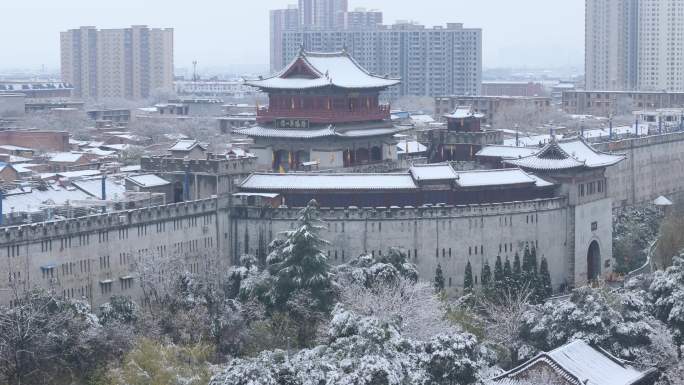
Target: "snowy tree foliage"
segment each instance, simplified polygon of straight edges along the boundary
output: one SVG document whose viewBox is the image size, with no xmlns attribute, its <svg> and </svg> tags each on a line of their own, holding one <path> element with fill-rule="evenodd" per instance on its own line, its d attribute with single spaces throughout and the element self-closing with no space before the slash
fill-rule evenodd
<svg viewBox="0 0 684 385">
<path fill-rule="evenodd" d="M 274 307 L 281 310 L 285 309 L 289 300 L 300 290 L 307 290 L 315 302 L 316 310 L 327 311 L 332 306 L 330 265 L 322 248 L 327 242 L 320 237 L 320 231 L 325 228 L 320 219 L 316 202 L 312 200 L 300 213 L 299 220 L 299 225 L 296 229 L 284 232 L 284 240 L 267 258 L 268 270 L 272 277 L 269 294 Z"/>
<path fill-rule="evenodd" d="M 603 288 L 582 287 L 574 291 L 568 301 L 553 301 L 534 307 L 523 315 L 521 338 L 538 350 L 551 350 L 577 338 L 602 347 L 619 357 L 630 360 L 667 361 L 668 357 L 655 357 L 663 354 L 669 356 L 672 352 L 661 352 L 657 345 L 662 342 L 661 336 L 668 333 L 657 320 L 644 311 L 645 299 L 637 293 L 612 293 Z"/>
<path fill-rule="evenodd" d="M 471 384 L 478 380 L 477 372 L 483 364 L 475 337 L 469 334 L 442 334 L 422 343 L 403 337 L 397 324 L 390 321 L 382 321 L 373 317 L 363 317 L 338 307 L 333 313 L 324 344 L 292 354 L 285 351 L 265 351 L 254 358 L 233 360 L 217 375 L 210 381 L 211 385 L 269 385 L 292 384 L 310 385 L 329 384 L 343 385 L 400 384 Z"/>
<path fill-rule="evenodd" d="M 673 265 L 669 267 L 664 271 L 659 271 L 655 273 L 649 289 L 654 305 L 655 314 L 658 319 L 665 323 L 672 329 L 676 342 L 678 346 L 684 345 L 684 256 L 673 258 Z"/>
</svg>

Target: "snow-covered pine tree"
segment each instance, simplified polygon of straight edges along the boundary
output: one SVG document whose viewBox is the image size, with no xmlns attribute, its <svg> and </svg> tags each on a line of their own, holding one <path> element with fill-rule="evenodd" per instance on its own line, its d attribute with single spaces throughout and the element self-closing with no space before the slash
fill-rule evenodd
<svg viewBox="0 0 684 385">
<path fill-rule="evenodd" d="M 288 301 L 298 292 L 304 290 L 309 292 L 316 305 L 314 310 L 330 311 L 333 301 L 331 287 L 331 281 L 330 266 L 321 247 L 328 242 L 320 237 L 320 231 L 324 227 L 319 217 L 318 206 L 316 200 L 311 200 L 306 207 L 300 211 L 298 220 L 299 225 L 296 229 L 284 232 L 284 241 L 270 253 L 267 259 L 268 269 L 273 278 L 273 283 L 269 294 L 273 300 L 273 304 L 277 309 L 284 310 Z"/>
<path fill-rule="evenodd" d="M 465 269 L 464 278 L 464 292 L 467 293 L 471 293 L 473 289 L 473 279 L 472 266 L 470 262 L 471 261 L 468 261 Z"/>
<path fill-rule="evenodd" d="M 548 264 L 546 257 L 542 257 L 540 266 L 539 275 L 536 288 L 537 292 L 537 297 L 540 301 L 545 299 L 551 296 L 553 292 Z"/>
<path fill-rule="evenodd" d="M 494 272 L 494 280 L 495 286 L 497 290 L 501 290 L 505 285 L 503 266 L 502 260 L 500 255 L 497 255 L 495 263 Z"/>
<path fill-rule="evenodd" d="M 510 290 L 512 289 L 514 284 L 513 275 L 510 259 L 506 256 L 503 268 L 504 282 L 504 289 L 506 290 Z"/>
<path fill-rule="evenodd" d="M 492 283 L 492 274 L 490 266 L 487 260 L 485 262 L 482 269 L 481 278 L 481 283 L 484 288 Z"/>
<path fill-rule="evenodd" d="M 532 268 L 533 274 L 535 277 L 538 276 L 538 264 L 536 248 L 533 242 L 530 251 L 530 260 Z"/>
<path fill-rule="evenodd" d="M 522 283 L 522 271 L 520 258 L 518 253 L 517 250 L 514 256 L 513 267 L 513 281 L 515 285 L 516 288 L 520 288 Z"/>
<path fill-rule="evenodd" d="M 442 264 L 438 264 L 435 274 L 434 283 L 435 292 L 439 293 L 443 291 L 445 286 L 445 282 L 441 265 Z"/>
</svg>

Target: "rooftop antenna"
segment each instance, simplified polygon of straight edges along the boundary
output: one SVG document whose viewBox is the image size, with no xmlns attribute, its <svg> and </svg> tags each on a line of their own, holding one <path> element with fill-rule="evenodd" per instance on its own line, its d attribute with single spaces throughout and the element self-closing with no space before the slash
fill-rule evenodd
<svg viewBox="0 0 684 385">
<path fill-rule="evenodd" d="M 197 60 L 193 60 L 192 65 L 193 63 L 193 81 L 196 82 L 198 81 L 197 70 L 196 72 L 197 64 Z"/>
</svg>

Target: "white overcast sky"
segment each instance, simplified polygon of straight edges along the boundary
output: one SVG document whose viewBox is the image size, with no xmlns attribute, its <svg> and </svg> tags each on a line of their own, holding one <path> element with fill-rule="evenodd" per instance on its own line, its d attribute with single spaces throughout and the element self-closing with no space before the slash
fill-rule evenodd
<svg viewBox="0 0 684 385">
<path fill-rule="evenodd" d="M 266 68 L 268 60 L 268 10 L 285 7 L 297 1 L 277 0 L 0 0 L 0 69 L 44 66 L 55 69 L 59 67 L 59 31 L 85 25 L 94 25 L 100 28 L 114 28 L 140 24 L 156 27 L 173 27 L 175 36 L 175 67 L 190 67 L 192 60 L 197 59 L 200 67 L 234 67 L 255 66 L 255 69 Z M 375 8 L 383 11 L 385 23 L 401 19 L 413 20 L 426 25 L 443 25 L 448 22 L 462 22 L 467 27 L 483 28 L 483 63 L 485 67 L 525 66 L 530 67 L 551 67 L 582 66 L 584 38 L 584 0 L 349 0 L 351 9 L 356 7 Z"/>
</svg>

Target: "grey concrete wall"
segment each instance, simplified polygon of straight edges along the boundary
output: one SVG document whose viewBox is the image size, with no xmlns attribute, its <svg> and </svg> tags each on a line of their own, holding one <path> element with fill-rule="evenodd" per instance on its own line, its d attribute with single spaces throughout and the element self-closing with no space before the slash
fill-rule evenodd
<svg viewBox="0 0 684 385">
<path fill-rule="evenodd" d="M 363 208 L 359 209 L 323 208 L 320 212 L 328 227 L 321 235 L 330 242 L 326 251 L 332 264 L 342 263 L 363 253 L 387 253 L 389 246 L 401 247 L 410 253 L 410 260 L 417 265 L 422 279 L 433 280 L 437 264 L 442 264 L 447 287 L 453 294 L 462 289 L 464 272 L 467 261 L 471 262 L 474 274 L 479 275 L 485 260 L 493 267 L 497 254 L 512 259 L 516 251 L 521 255 L 526 244 L 536 244 L 539 259 L 543 256 L 548 259 L 554 289 L 565 283 L 570 275 L 568 257 L 574 255 L 572 233 L 568 228 L 571 212 L 564 198 L 553 199 L 500 204 L 431 208 Z M 241 254 L 246 252 L 257 255 L 264 252 L 266 246 L 278 233 L 296 227 L 296 209 L 236 209 L 234 221 L 234 239 L 231 247 L 234 253 Z M 603 245 L 611 245 L 610 208 L 602 208 L 592 203 L 590 209 L 583 210 L 581 222 L 601 221 L 601 232 L 594 234 Z"/>
<path fill-rule="evenodd" d="M 596 144 L 596 148 L 603 151 L 610 151 L 627 155 L 627 159 L 606 170 L 608 193 L 612 198 L 614 207 L 636 204 L 650 201 L 661 195 L 670 195 L 684 192 L 684 132 L 671 133 Z"/>
<path fill-rule="evenodd" d="M 216 254 L 220 246 L 218 234 L 219 224 L 218 217 L 227 217 L 227 212 L 220 216 L 216 199 L 211 199 L 98 215 L 88 216 L 82 218 L 5 228 L 0 231 L 0 251 L 2 258 L 0 265 L 0 304 L 11 301 L 14 286 L 23 289 L 34 287 L 50 288 L 69 297 L 88 297 L 93 306 L 107 301 L 111 295 L 125 295 L 138 299 L 140 292 L 138 272 L 134 267 L 136 263 L 145 260 L 153 263 L 172 256 L 183 255 L 186 269 L 195 272 L 215 270 L 216 266 L 206 266 L 211 256 L 219 258 L 219 264 L 225 266 L 229 263 L 220 259 L 227 254 Z M 112 280 L 111 291 L 104 290 L 102 281 Z M 128 286 L 121 283 L 128 276 L 133 277 L 133 283 Z"/>
</svg>

